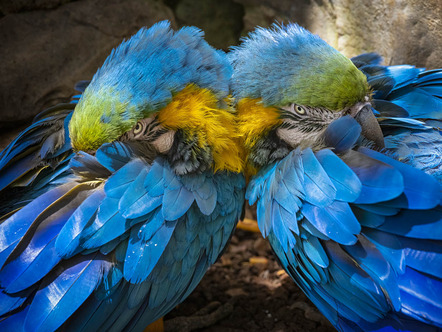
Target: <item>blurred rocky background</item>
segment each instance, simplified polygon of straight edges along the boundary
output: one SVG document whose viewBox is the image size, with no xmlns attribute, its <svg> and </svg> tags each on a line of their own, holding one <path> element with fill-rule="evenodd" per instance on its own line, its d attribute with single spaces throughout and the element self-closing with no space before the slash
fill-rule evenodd
<svg viewBox="0 0 442 332">
<path fill-rule="evenodd" d="M 143 26 L 149 26 L 160 20 L 170 20 L 175 28 L 185 25 L 195 25 L 204 30 L 209 43 L 226 51 L 256 26 L 266 27 L 275 22 L 296 22 L 319 35 L 329 43 L 349 57 L 365 52 L 376 51 L 384 57 L 386 65 L 407 63 L 429 68 L 442 67 L 442 4 L 440 0 L 201 0 L 0 0 L 0 150 L 40 111 L 59 102 L 68 101 L 75 93 L 73 86 L 79 80 L 90 79 L 112 49 Z M 166 330 L 176 331 L 178 325 L 182 330 L 215 331 L 306 331 L 325 332 L 333 329 L 278 266 L 266 241 L 258 234 L 239 231 L 235 235 L 225 255 L 208 273 L 194 293 L 166 318 Z M 214 313 L 207 315 L 208 309 L 216 308 Z"/>
<path fill-rule="evenodd" d="M 216 47 L 228 50 L 229 46 L 238 44 L 241 37 L 258 25 L 266 27 L 276 20 L 284 22 L 291 21 L 296 22 L 316 33 L 347 56 L 353 56 L 362 52 L 375 51 L 384 56 L 386 64 L 408 63 L 429 68 L 442 67 L 442 0 L 278 0 L 120 0 L 0 0 L 0 127 L 2 131 L 17 128 L 28 123 L 33 116 L 45 108 L 61 101 L 66 101 L 74 93 L 73 86 L 77 80 L 90 79 L 112 48 L 144 26 L 148 26 L 160 20 L 169 19 L 176 28 L 185 25 L 196 25 L 204 30 L 208 41 Z"/>
</svg>

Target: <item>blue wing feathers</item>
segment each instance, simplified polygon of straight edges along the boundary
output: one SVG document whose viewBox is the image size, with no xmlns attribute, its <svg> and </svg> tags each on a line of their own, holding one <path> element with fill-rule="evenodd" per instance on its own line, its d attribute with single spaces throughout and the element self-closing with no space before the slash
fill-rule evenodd
<svg viewBox="0 0 442 332">
<path fill-rule="evenodd" d="M 109 243 L 115 239 L 122 235 L 129 229 L 128 224 L 130 223 L 117 212 L 111 217 L 91 236 L 86 240 L 84 242 L 81 246 L 85 249 L 90 249 L 97 248 Z M 99 215 L 94 219 L 99 221 Z"/>
<path fill-rule="evenodd" d="M 289 240 L 289 236 L 288 238 L 289 231 L 287 227 L 283 222 L 282 218 L 279 204 L 272 204 L 272 212 L 271 216 L 272 220 L 272 229 L 276 238 L 277 238 L 280 244 L 284 249 L 286 251 L 295 244 L 296 239 L 290 243 Z"/>
<path fill-rule="evenodd" d="M 35 216 L 41 213 L 54 201 L 60 198 L 72 188 L 74 187 L 74 184 L 66 184 L 66 185 L 58 187 L 44 194 L 14 214 L 5 221 L 0 224 L 0 250 L 4 250 L 24 235 L 35 219 Z"/>
<path fill-rule="evenodd" d="M 29 293 L 32 293 L 33 289 L 20 294 L 8 294 L 4 291 L 0 291 L 0 316 L 2 316 L 8 313 L 9 312 L 13 311 L 20 307 L 27 299 L 29 295 Z M 2 327 L 2 323 L 0 321 L 0 327 Z"/>
<path fill-rule="evenodd" d="M 140 236 L 143 241 L 150 241 L 154 235 L 162 226 L 165 222 L 165 221 L 162 208 L 157 208 L 153 213 L 153 215 L 149 222 L 141 226 L 140 232 Z"/>
<path fill-rule="evenodd" d="M 385 100 L 375 99 L 374 98 L 373 103 L 374 108 L 372 109 L 375 114 L 377 113 L 378 114 L 383 117 L 387 117 L 387 119 L 390 117 L 402 118 L 406 118 L 410 115 L 409 114 L 404 108 L 392 102 L 387 101 Z M 380 118 L 379 121 L 384 121 L 384 119 Z"/>
<path fill-rule="evenodd" d="M 96 158 L 99 163 L 108 169 L 112 172 L 117 171 L 128 163 L 133 159 L 134 154 L 128 145 L 117 142 L 113 142 L 115 143 L 104 144 L 97 150 L 96 154 Z"/>
<path fill-rule="evenodd" d="M 146 278 L 155 266 L 169 241 L 175 226 L 177 222 L 167 222 L 165 226 L 161 227 L 153 236 L 150 241 L 143 241 L 139 236 L 140 228 L 136 227 L 132 229 L 127 250 L 124 268 L 124 273 L 125 279 L 133 282 L 134 283 L 138 283 L 146 279 Z"/>
<path fill-rule="evenodd" d="M 336 199 L 347 202 L 352 202 L 356 200 L 360 194 L 362 185 L 361 182 L 355 173 L 335 154 L 329 150 L 320 150 L 315 155 L 332 182 L 337 191 L 336 194 Z"/>
<path fill-rule="evenodd" d="M 395 215 L 399 212 L 402 207 L 393 207 L 389 204 L 387 207 L 386 202 L 381 202 L 377 204 L 358 204 L 354 206 L 354 208 L 358 208 L 379 216 L 391 216 Z M 395 200 L 391 200 L 390 202 L 394 201 Z M 407 207 L 406 205 L 405 208 Z"/>
<path fill-rule="evenodd" d="M 401 305 L 399 291 L 395 271 L 393 270 L 388 262 L 376 247 L 364 237 L 360 237 L 358 243 L 352 246 L 347 246 L 344 248 L 359 265 L 383 288 L 388 296 L 388 298 L 395 310 L 399 310 Z"/>
<path fill-rule="evenodd" d="M 0 225 L 0 232 L 4 233 L 2 256 L 6 262 L 0 277 L 7 292 L 16 292 L 30 286 L 23 295 L 2 293 L 5 298 L 3 314 L 22 306 L 26 311 L 25 329 L 32 327 L 42 330 L 54 329 L 70 321 L 69 316 L 87 318 L 84 323 L 75 323 L 81 329 L 93 326 L 110 327 L 114 328 L 128 326 L 139 309 L 145 320 L 153 319 L 176 305 L 195 287 L 210 264 L 214 262 L 225 245 L 241 212 L 241 195 L 232 194 L 239 189 L 241 193 L 245 185 L 243 177 L 225 173 L 214 176 L 203 173 L 200 178 L 187 181 L 172 173 L 165 161 L 157 160 L 151 166 L 138 158 L 127 160 L 128 154 L 117 158 L 118 151 L 128 152 L 122 145 L 105 147 L 96 158 L 85 153 L 71 160 L 68 165 L 63 166 L 66 171 L 73 169 L 76 174 L 69 183 L 47 192 L 14 214 Z M 170 286 L 166 289 L 155 285 L 156 292 L 145 311 L 140 309 L 143 302 L 128 311 L 127 303 L 128 298 L 121 295 L 121 289 L 131 283 L 151 285 L 157 282 L 157 277 Z M 169 276 L 171 264 L 165 264 L 162 258 L 167 250 L 174 252 L 178 259 L 172 272 L 179 276 Z M 184 237 L 179 243 L 174 239 L 176 224 L 189 225 L 180 231 Z M 98 316 L 121 313 L 114 321 L 108 322 Z M 169 213 L 170 222 L 165 217 L 163 212 L 172 210 L 182 217 L 175 218 Z M 56 298 L 50 297 L 53 287 L 62 289 Z M 27 252 L 23 237 L 31 242 Z M 147 293 L 138 292 L 138 298 L 144 299 Z M 207 250 L 207 256 L 200 256 L 200 250 Z M 44 307 L 46 311 L 37 310 L 38 305 Z M 112 301 L 121 301 L 110 308 Z M 97 176 L 104 180 L 92 180 Z M 143 198 L 143 204 L 136 205 Z M 26 300 L 30 304 L 23 306 Z M 38 248 L 31 243 L 38 243 Z M 95 324 L 91 319 L 98 319 Z M 201 264 L 194 263 L 201 260 Z"/>
<path fill-rule="evenodd" d="M 140 173 L 144 167 L 146 167 L 145 163 L 138 159 L 132 160 L 126 165 L 113 174 L 106 182 L 104 186 L 104 189 L 106 193 L 106 196 L 114 198 L 121 198 L 123 194 L 127 189 L 127 186 L 134 181 L 134 174 Z"/>
<path fill-rule="evenodd" d="M 355 151 L 349 151 L 344 160 L 347 164 L 354 172 L 358 177 L 362 184 L 361 193 L 354 203 L 371 204 L 392 199 L 400 195 L 403 191 L 404 186 L 402 177 L 400 173 L 392 167 L 382 162 L 364 155 Z"/>
<path fill-rule="evenodd" d="M 36 157 L 35 153 L 30 153 L 30 154 L 11 165 L 6 165 L 8 166 L 2 168 L 2 176 L 0 180 L 0 191 L 6 187 L 19 178 L 35 167 Z"/>
<path fill-rule="evenodd" d="M 109 268 L 105 260 L 100 259 L 96 256 L 83 256 L 80 261 L 76 260 L 74 261 L 55 277 L 51 284 L 46 287 L 43 284 L 40 289 L 36 294 L 30 307 L 24 323 L 25 330 L 34 330 L 41 331 L 54 330 L 60 326 L 88 297 L 97 286 L 102 277 L 105 270 Z"/>
<path fill-rule="evenodd" d="M 302 157 L 305 175 L 304 182 L 304 186 L 306 195 L 305 200 L 311 204 L 319 206 L 326 206 L 333 202 L 336 196 L 336 190 L 327 174 L 318 161 L 311 150 L 309 149 L 303 151 Z"/>
<path fill-rule="evenodd" d="M 77 253 L 83 240 L 82 237 L 84 228 L 95 218 L 97 209 L 98 209 L 99 205 L 105 196 L 102 188 L 99 188 L 87 198 L 82 203 L 74 213 L 70 217 L 59 233 L 56 240 L 55 245 L 56 250 L 60 257 L 67 258 L 71 257 Z"/>
<path fill-rule="evenodd" d="M 386 217 L 385 222 L 380 226 L 378 228 L 387 232 L 412 238 L 440 240 L 442 239 L 442 208 L 436 208 L 431 210 L 402 210 L 398 215 L 390 217 Z"/>
<path fill-rule="evenodd" d="M 360 225 L 347 203 L 336 201 L 328 207 L 319 207 L 306 203 L 303 206 L 302 212 L 307 219 L 315 228 L 329 238 L 341 244 L 354 244 L 357 240 L 356 236 L 354 235 L 360 233 Z"/>
<path fill-rule="evenodd" d="M 204 192 L 198 190 L 193 192 L 193 195 L 197 204 L 201 211 L 203 213 L 206 215 L 210 215 L 214 211 L 217 201 L 217 194 L 215 190 L 211 190 L 213 191 L 211 195 L 210 196 L 206 196 Z M 211 185 L 207 185 L 213 188 L 213 184 Z"/>
<path fill-rule="evenodd" d="M 442 281 L 440 233 L 442 216 L 441 203 L 441 187 L 437 180 L 437 166 L 415 168 L 418 162 L 425 164 L 424 159 L 406 159 L 407 153 L 405 149 L 384 154 L 365 148 L 354 150 L 293 151 L 284 159 L 262 169 L 250 180 L 246 196 L 251 203 L 257 203 L 258 225 L 264 236 L 268 238 L 282 265 L 295 281 L 339 330 L 355 329 L 374 330 L 385 324 L 395 330 L 407 330 L 406 326 L 411 326 L 410 330 L 435 330 L 426 324 L 442 327 L 439 290 Z M 395 103 L 413 83 L 418 90 L 426 83 L 439 81 L 439 72 L 427 73 L 409 66 L 395 69 L 383 73 L 394 76 L 393 86 L 388 86 L 381 96 Z M 392 135 L 397 135 L 398 147 L 405 142 L 410 150 L 416 148 L 406 139 L 411 130 L 422 137 L 422 143 L 430 137 L 436 146 L 440 135 L 429 125 L 421 121 L 388 116 L 385 109 L 379 123 Z M 418 116 L 417 104 L 391 108 L 387 111 L 399 116 Z M 440 90 L 437 82 L 432 93 L 436 96 Z M 379 76 L 384 69 L 380 66 L 375 70 Z M 401 128 L 404 137 L 399 136 L 397 128 Z M 339 143 L 341 136 L 334 139 Z"/>
<path fill-rule="evenodd" d="M 181 217 L 191 206 L 195 199 L 193 194 L 183 186 L 176 189 L 166 188 L 164 193 L 163 204 L 163 214 L 166 220 L 175 220 Z"/>
<path fill-rule="evenodd" d="M 325 268 L 329 266 L 329 259 L 320 242 L 317 238 L 313 236 L 308 236 L 310 237 L 306 240 L 302 241 L 303 245 L 303 249 L 306 254 L 314 263 L 323 268 Z"/>
<path fill-rule="evenodd" d="M 157 162 L 154 162 L 149 172 L 146 177 L 144 184 L 144 185 L 150 196 L 154 197 L 163 195 L 165 187 L 164 182 L 163 172 L 163 168 L 161 164 Z"/>
<path fill-rule="evenodd" d="M 390 263 L 391 267 L 395 270 L 398 275 L 403 274 L 405 270 L 405 259 L 404 245 L 397 236 L 374 229 L 368 228 L 363 229 L 363 235 L 368 238 L 371 243 L 375 245 L 377 249 L 381 252 L 384 258 Z"/>
<path fill-rule="evenodd" d="M 431 305 L 439 310 L 439 314 L 437 318 L 442 322 L 442 305 L 440 302 L 440 295 L 442 292 L 442 280 L 439 279 L 427 274 L 422 273 L 417 271 L 412 268 L 407 267 L 405 273 L 401 276 L 399 286 L 402 293 L 407 293 L 411 296 L 418 298 L 420 301 L 425 302 Z M 413 305 L 407 305 L 405 306 L 410 308 L 414 307 L 416 309 Z"/>
<path fill-rule="evenodd" d="M 404 252 L 406 263 L 407 265 L 415 270 L 429 274 L 441 279 L 442 279 L 442 245 L 440 241 L 436 241 L 425 239 L 417 239 L 405 237 L 398 237 Z"/>
<path fill-rule="evenodd" d="M 124 192 L 122 196 L 119 200 L 118 206 L 118 210 L 121 211 L 124 217 L 126 212 L 128 213 L 132 210 L 132 206 L 137 203 L 137 201 L 141 199 L 146 195 L 146 191 L 144 187 L 144 181 L 148 171 L 146 168 L 143 168 L 135 177 L 133 181 L 127 188 Z"/>
<path fill-rule="evenodd" d="M 442 86 L 441 73 L 440 69 L 426 71 L 421 68 L 417 68 L 408 65 L 394 66 L 367 65 L 359 67 L 366 74 L 369 84 L 373 84 L 374 94 L 377 98 L 383 99 L 375 102 L 375 108 L 385 116 L 392 116 L 387 113 L 383 113 L 384 106 L 394 108 L 394 104 L 409 113 L 400 115 L 395 111 L 397 116 L 417 118 L 429 118 L 440 119 L 442 115 L 440 111 L 442 106 L 442 102 L 440 98 L 442 91 Z M 385 79 L 384 84 L 380 84 Z"/>
<path fill-rule="evenodd" d="M 374 281 L 365 270 L 359 269 L 355 261 L 351 257 L 351 256 L 335 243 L 331 242 L 327 242 L 325 245 L 330 260 L 342 271 L 349 276 L 349 280 L 352 284 L 359 285 L 359 287 L 363 289 L 371 294 L 376 298 L 383 299 L 378 297 L 382 294 L 382 290 Z"/>
<path fill-rule="evenodd" d="M 413 209 L 430 209 L 440 204 L 441 196 L 440 192 L 442 188 L 440 184 L 431 176 L 421 171 L 410 166 L 390 158 L 375 151 L 365 148 L 361 148 L 358 150 L 367 155 L 390 165 L 400 172 L 401 172 L 404 183 L 404 193 L 407 198 L 408 204 L 408 208 Z"/>
</svg>

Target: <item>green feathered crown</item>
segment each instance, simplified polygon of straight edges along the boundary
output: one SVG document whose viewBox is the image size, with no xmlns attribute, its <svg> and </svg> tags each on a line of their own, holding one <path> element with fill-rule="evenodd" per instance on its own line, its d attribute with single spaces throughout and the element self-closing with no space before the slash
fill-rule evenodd
<svg viewBox="0 0 442 332">
<path fill-rule="evenodd" d="M 233 48 L 229 58 L 234 68 L 232 83 L 233 94 L 237 99 L 250 98 L 261 98 L 265 105 L 284 106 L 293 103 L 315 107 L 325 107 L 331 110 L 341 110 L 365 99 L 370 93 L 365 75 L 357 69 L 351 61 L 320 38 L 294 23 L 286 26 L 273 25 L 270 29 L 259 28 L 245 38 L 240 46 Z"/>
</svg>

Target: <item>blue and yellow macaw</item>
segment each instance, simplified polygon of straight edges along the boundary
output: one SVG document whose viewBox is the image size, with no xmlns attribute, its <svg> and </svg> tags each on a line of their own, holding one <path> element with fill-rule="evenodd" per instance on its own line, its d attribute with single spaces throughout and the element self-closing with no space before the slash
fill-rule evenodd
<svg viewBox="0 0 442 332">
<path fill-rule="evenodd" d="M 436 331 L 442 329 L 442 209 L 441 205 L 442 137 L 438 128 L 442 115 L 442 70 L 427 71 L 409 66 L 380 66 L 380 56 L 367 54 L 349 60 L 318 37 L 295 24 L 259 28 L 230 53 L 230 59 L 234 69 L 232 80 L 233 94 L 237 101 L 239 128 L 247 154 L 247 170 L 252 175 L 245 194 L 250 204 L 256 203 L 258 224 L 263 236 L 268 239 L 281 265 L 310 299 L 338 330 L 343 331 Z"/>
<path fill-rule="evenodd" d="M 243 165 L 235 127 L 235 115 L 224 100 L 228 94 L 232 69 L 224 53 L 209 46 L 198 28 L 186 27 L 174 33 L 168 22 L 161 22 L 148 29 L 143 29 L 115 49 L 95 75 L 83 92 L 72 104 L 64 104 L 44 112 L 2 152 L 0 163 L 1 215 L 0 234 L 0 331 L 52 331 L 59 329 L 73 331 L 139 331 L 172 309 L 189 295 L 223 250 L 233 231 L 243 208 L 245 182 L 241 172 Z"/>
</svg>

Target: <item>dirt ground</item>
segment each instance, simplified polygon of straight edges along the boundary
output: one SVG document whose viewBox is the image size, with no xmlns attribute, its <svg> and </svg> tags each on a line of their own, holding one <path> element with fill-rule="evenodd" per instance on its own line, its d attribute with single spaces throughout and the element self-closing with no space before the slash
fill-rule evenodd
<svg viewBox="0 0 442 332">
<path fill-rule="evenodd" d="M 269 245 L 259 233 L 252 233 L 237 229 L 226 252 L 216 264 L 211 267 L 195 291 L 180 305 L 164 318 L 166 332 L 172 331 L 229 332 L 258 331 L 286 332 L 291 331 L 316 331 L 321 332 L 334 331 L 330 323 L 326 320 L 279 266 L 274 257 Z"/>
</svg>

